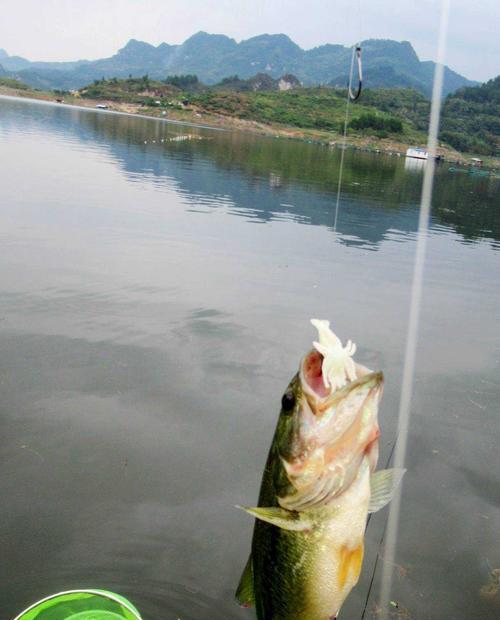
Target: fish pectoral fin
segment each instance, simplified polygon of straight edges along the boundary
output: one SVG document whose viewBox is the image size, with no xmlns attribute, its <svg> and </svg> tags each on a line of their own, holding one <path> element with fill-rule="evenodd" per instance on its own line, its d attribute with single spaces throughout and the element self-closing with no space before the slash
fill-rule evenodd
<svg viewBox="0 0 500 620">
<path fill-rule="evenodd" d="M 279 507 L 248 507 L 236 506 L 245 511 L 256 518 L 286 530 L 295 531 L 306 531 L 312 529 L 313 525 L 311 521 L 299 513 L 290 511 Z"/>
<path fill-rule="evenodd" d="M 407 469 L 398 469 L 394 468 L 377 471 L 373 474 L 370 479 L 371 494 L 368 512 L 373 513 L 381 509 L 391 501 Z"/>
<path fill-rule="evenodd" d="M 236 599 L 240 606 L 247 608 L 254 606 L 255 602 L 253 582 L 253 568 L 252 555 L 250 554 L 244 569 L 238 586 L 235 595 Z"/>
</svg>

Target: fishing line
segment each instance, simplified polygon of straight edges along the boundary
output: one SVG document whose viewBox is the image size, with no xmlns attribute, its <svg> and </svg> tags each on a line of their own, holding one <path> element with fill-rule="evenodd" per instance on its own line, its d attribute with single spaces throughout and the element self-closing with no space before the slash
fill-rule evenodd
<svg viewBox="0 0 500 620">
<path fill-rule="evenodd" d="M 354 69 L 354 61 L 356 49 L 359 46 L 353 46 L 351 60 L 349 79 L 347 94 L 345 115 L 343 136 L 341 157 L 339 170 L 339 174 L 334 221 L 333 229 L 336 233 L 337 226 L 338 214 L 341 191 L 344 160 L 346 145 L 346 139 L 348 119 L 349 110 L 349 106 L 351 99 L 353 71 Z"/>
<path fill-rule="evenodd" d="M 380 556 L 379 552 L 377 552 L 374 565 L 373 571 L 371 576 L 369 585 L 363 609 L 362 615 L 360 620 L 364 620 L 368 605 L 375 578 L 378 563 Z M 385 534 L 387 526 L 387 521 L 384 526 L 377 549 L 381 547 Z"/>
<path fill-rule="evenodd" d="M 380 557 L 380 551 L 377 552 L 373 569 L 369 584 L 361 618 L 360 620 L 364 620 L 374 582 L 379 559 Z M 386 470 L 388 468 L 393 456 L 396 444 L 396 442 L 394 442 L 390 451 L 388 458 L 386 459 L 385 468 Z M 384 525 L 383 530 L 379 542 L 377 546 L 377 550 L 380 550 L 384 539 L 387 527 L 387 520 Z M 370 513 L 368 516 L 366 528 L 368 528 L 371 519 L 374 513 Z"/>
<path fill-rule="evenodd" d="M 359 30 L 358 34 L 359 38 L 358 39 L 360 43 L 363 41 L 362 34 L 363 27 L 362 20 L 361 0 L 358 0 L 358 30 Z"/>
<path fill-rule="evenodd" d="M 333 230 L 336 232 L 337 228 L 338 215 L 341 191 L 344 162 L 344 155 L 346 147 L 346 139 L 350 100 L 354 101 L 358 99 L 361 93 L 362 71 L 361 61 L 362 21 L 361 0 L 358 0 L 358 9 L 357 13 L 358 17 L 359 43 L 355 46 L 353 46 L 347 93 L 345 118 L 344 123 L 341 158 L 339 170 L 339 174 Z M 355 97 L 352 92 L 352 85 L 355 53 L 357 55 L 358 65 L 358 69 L 359 83 L 357 93 Z"/>
<path fill-rule="evenodd" d="M 411 294 L 411 299 L 399 410 L 398 415 L 398 432 L 394 454 L 394 467 L 403 468 L 405 464 L 412 392 L 415 372 L 415 362 L 423 284 L 423 277 L 435 167 L 435 162 L 439 124 L 444 70 L 445 51 L 449 18 L 450 0 L 442 0 L 439 28 L 437 57 L 435 67 L 427 148 L 429 155 L 424 173 L 421 198 L 415 257 Z M 382 570 L 380 596 L 381 620 L 388 620 L 390 594 L 392 587 L 393 570 L 399 523 L 401 495 L 398 491 L 390 505 L 387 527 L 387 537 L 384 548 L 385 561 Z"/>
</svg>

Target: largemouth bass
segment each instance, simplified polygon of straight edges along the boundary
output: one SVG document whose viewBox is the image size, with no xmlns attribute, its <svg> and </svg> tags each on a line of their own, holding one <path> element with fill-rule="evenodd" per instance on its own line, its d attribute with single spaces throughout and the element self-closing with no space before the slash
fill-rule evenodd
<svg viewBox="0 0 500 620">
<path fill-rule="evenodd" d="M 301 362 L 298 373 L 293 377 L 282 398 L 280 414 L 262 479 L 258 507 L 244 509 L 256 518 L 250 555 L 236 593 L 237 599 L 242 606 L 255 606 L 258 620 L 332 620 L 336 618 L 344 601 L 358 580 L 363 560 L 364 537 L 368 513 L 377 511 L 389 502 L 404 471 L 384 470 L 374 473 L 377 465 L 379 429 L 377 415 L 383 387 L 383 375 L 354 362 L 355 345 L 349 341 L 345 347 L 330 329 L 328 321 L 311 320 L 319 333 L 319 340 Z"/>
</svg>

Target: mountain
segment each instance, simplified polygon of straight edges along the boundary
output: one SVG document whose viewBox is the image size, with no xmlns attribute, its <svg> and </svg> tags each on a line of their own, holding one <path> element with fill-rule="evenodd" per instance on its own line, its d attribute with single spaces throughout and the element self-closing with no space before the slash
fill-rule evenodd
<svg viewBox="0 0 500 620">
<path fill-rule="evenodd" d="M 431 61 L 420 61 L 409 41 L 398 42 L 387 40 L 369 40 L 362 43 L 364 84 L 368 88 L 412 88 L 431 98 L 435 64 Z M 465 86 L 474 86 L 479 83 L 469 80 L 445 66 L 443 85 L 443 97 L 459 88 Z M 344 65 L 344 72 L 328 83 L 333 86 L 345 86 L 348 82 L 348 74 L 345 69 L 350 65 Z"/>
<path fill-rule="evenodd" d="M 230 37 L 199 32 L 179 45 L 161 44 L 157 46 L 132 39 L 112 57 L 92 61 L 82 60 L 67 62 L 32 62 L 17 56 L 9 56 L 4 50 L 0 50 L 0 62 L 12 77 L 16 77 L 35 87 L 42 88 L 75 89 L 103 77 L 122 77 L 147 75 L 156 79 L 163 79 L 172 74 L 195 74 L 205 83 L 214 84 L 231 75 L 245 80 L 258 73 L 264 73 L 275 79 L 285 74 L 293 74 L 305 85 L 328 84 L 345 86 L 351 58 L 352 48 L 331 44 L 322 45 L 305 51 L 284 34 L 262 34 L 238 43 Z M 409 41 L 372 40 L 362 42 L 365 84 L 369 87 L 413 87 L 429 97 L 432 87 L 434 62 L 420 61 Z M 478 84 L 446 68 L 444 95 L 461 87 Z"/>
</svg>

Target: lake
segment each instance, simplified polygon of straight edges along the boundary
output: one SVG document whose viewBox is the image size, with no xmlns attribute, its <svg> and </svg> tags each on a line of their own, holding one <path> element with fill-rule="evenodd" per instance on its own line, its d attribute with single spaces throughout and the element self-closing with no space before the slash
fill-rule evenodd
<svg viewBox="0 0 500 620">
<path fill-rule="evenodd" d="M 341 339 L 358 343 L 357 360 L 385 373 L 386 387 L 379 417 L 382 431 L 379 467 L 385 467 L 394 447 L 423 170 L 400 158 L 347 150 L 336 230 L 334 216 L 341 151 L 319 145 L 188 126 L 104 112 L 0 98 L 0 335 L 1 429 L 1 616 L 8 619 L 46 594 L 76 587 L 102 587 L 128 596 L 147 620 L 253 619 L 253 613 L 234 604 L 233 595 L 250 547 L 253 520 L 233 505 L 254 505 L 283 390 L 316 336 L 310 318 L 328 318 Z M 491 620 L 499 615 L 499 593 L 488 591 L 492 571 L 500 566 L 498 535 L 500 523 L 498 391 L 500 248 L 499 180 L 449 172 L 445 165 L 437 167 L 426 264 L 417 365 L 393 588 L 391 618 Z M 343 609 L 341 619 L 377 618 L 380 571 L 385 561 L 382 537 L 388 513 L 386 508 L 370 518 L 362 577 Z"/>
</svg>

